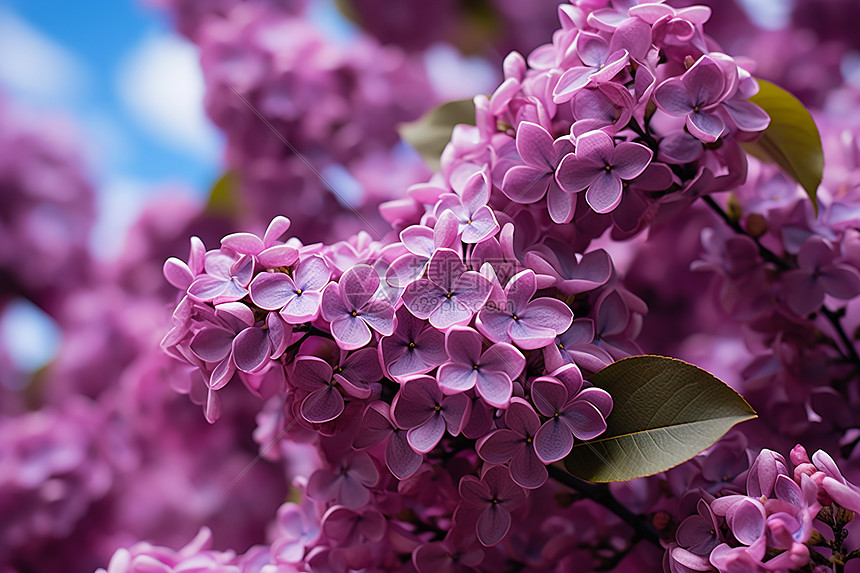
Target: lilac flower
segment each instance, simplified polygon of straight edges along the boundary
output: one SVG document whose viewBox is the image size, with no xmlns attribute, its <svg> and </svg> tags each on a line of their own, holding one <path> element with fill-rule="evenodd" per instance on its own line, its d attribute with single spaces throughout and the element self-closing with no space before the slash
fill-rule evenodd
<svg viewBox="0 0 860 573">
<path fill-rule="evenodd" d="M 560 138 L 554 141 L 549 132 L 539 125 L 525 121 L 518 126 L 516 137 L 517 152 L 525 165 L 516 165 L 506 172 L 501 189 L 508 198 L 517 203 L 526 204 L 534 203 L 546 196 L 549 213 L 553 221 L 559 224 L 569 222 L 573 215 L 574 204 L 569 194 L 560 188 L 555 179 L 555 173 L 562 158 L 574 150 L 573 142 L 568 138 Z"/>
<path fill-rule="evenodd" d="M 432 326 L 423 321 L 415 318 L 405 306 L 398 309 L 396 316 L 397 326 L 392 336 L 382 338 L 379 345 L 380 360 L 388 373 L 395 381 L 402 382 L 407 377 L 419 374 L 425 374 L 437 366 L 443 363 L 447 357 L 444 347 L 444 334 Z"/>
<path fill-rule="evenodd" d="M 334 506 L 325 513 L 321 521 L 321 529 L 323 534 L 334 543 L 336 547 L 349 547 L 364 543 L 379 543 L 386 534 L 386 519 L 380 511 L 372 506 L 359 510 L 355 507 Z"/>
<path fill-rule="evenodd" d="M 384 336 L 393 335 L 395 313 L 391 304 L 374 296 L 380 284 L 379 276 L 371 266 L 361 264 L 351 268 L 342 276 L 339 283 L 332 283 L 323 291 L 321 308 L 323 318 L 331 324 L 332 334 L 339 346 L 346 351 L 363 347 L 369 343 L 372 337 L 371 328 Z"/>
<path fill-rule="evenodd" d="M 409 252 L 399 257 L 393 261 L 386 275 L 386 282 L 393 287 L 404 287 L 422 276 L 434 252 L 441 248 L 451 248 L 456 242 L 459 232 L 459 223 L 452 211 L 444 211 L 439 216 L 433 229 L 422 225 L 413 225 L 400 232 L 400 239 L 403 245 Z"/>
<path fill-rule="evenodd" d="M 190 348 L 193 354 L 208 365 L 214 365 L 207 384 L 211 390 L 218 390 L 228 383 L 237 368 L 243 372 L 252 373 L 261 371 L 268 363 L 272 355 L 282 351 L 289 336 L 283 324 L 279 323 L 275 316 L 267 319 L 267 327 L 257 326 L 251 309 L 240 302 L 218 304 L 215 308 L 212 323 L 196 332 L 190 342 Z"/>
<path fill-rule="evenodd" d="M 601 130 L 613 135 L 625 128 L 632 117 L 634 104 L 634 97 L 626 87 L 609 82 L 601 84 L 595 89 L 585 89 L 577 93 L 572 102 L 574 116 L 577 120 L 570 128 L 572 137 L 578 137 L 587 132 L 595 130 Z"/>
<path fill-rule="evenodd" d="M 261 308 L 279 312 L 289 324 L 298 324 L 315 319 L 318 314 L 322 297 L 321 291 L 329 282 L 331 272 L 324 261 L 320 256 L 314 255 L 299 262 L 296 266 L 293 276 L 279 272 L 258 274 L 250 284 L 249 289 L 252 301 Z"/>
<path fill-rule="evenodd" d="M 460 195 L 452 194 L 445 194 L 441 196 L 436 206 L 436 212 L 439 216 L 446 211 L 451 211 L 458 222 L 458 231 L 463 242 L 469 244 L 478 243 L 498 233 L 499 225 L 493 212 L 487 205 L 489 198 L 489 183 L 487 177 L 483 172 L 478 172 L 468 179 Z"/>
<path fill-rule="evenodd" d="M 570 68 L 563 73 L 553 91 L 553 102 L 562 103 L 570 100 L 577 92 L 591 83 L 600 84 L 610 80 L 627 65 L 629 56 L 627 50 L 617 50 L 611 53 L 609 43 L 600 36 L 585 32 L 580 32 L 575 41 L 575 51 L 584 65 Z"/>
<path fill-rule="evenodd" d="M 597 249 L 579 256 L 561 243 L 553 239 L 549 239 L 544 243 L 543 248 L 527 253 L 525 257 L 525 264 L 531 268 L 537 273 L 553 277 L 556 281 L 555 285 L 564 295 L 573 295 L 593 290 L 606 283 L 612 275 L 613 265 L 609 255 L 604 249 Z"/>
<path fill-rule="evenodd" d="M 576 140 L 576 152 L 565 157 L 557 169 L 556 178 L 560 187 L 570 193 L 575 193 L 586 189 L 586 200 L 596 213 L 608 213 L 617 207 L 621 200 L 623 187 L 622 180 L 634 179 L 644 171 L 653 157 L 653 152 L 643 145 L 631 142 L 623 142 L 615 146 L 612 137 L 602 131 L 596 130 L 584 134 Z"/>
<path fill-rule="evenodd" d="M 804 316 L 819 309 L 824 302 L 825 294 L 848 301 L 860 294 L 860 272 L 849 264 L 836 262 L 838 254 L 834 248 L 827 240 L 817 236 L 812 236 L 803 243 L 797 255 L 798 269 L 785 272 L 782 277 L 783 283 L 783 293 L 790 308 L 799 315 Z"/>
<path fill-rule="evenodd" d="M 719 112 L 719 107 L 723 100 L 726 87 L 726 75 L 720 65 L 709 56 L 702 56 L 694 65 L 681 76 L 668 78 L 654 90 L 654 101 L 660 109 L 672 116 L 685 118 L 686 127 L 692 135 L 706 143 L 717 141 L 728 130 Z"/>
<path fill-rule="evenodd" d="M 573 313 L 563 301 L 554 298 L 544 297 L 531 300 L 537 290 L 535 273 L 528 268 L 510 279 L 503 293 L 499 293 L 491 297 L 487 304 L 479 313 L 476 320 L 476 327 L 485 336 L 495 342 L 512 342 L 521 348 L 528 350 L 538 349 L 552 343 L 556 337 L 568 329 L 573 321 Z"/>
<path fill-rule="evenodd" d="M 241 300 L 248 294 L 247 288 L 252 278 L 254 270 L 254 257 L 249 255 L 237 255 L 221 251 L 211 251 L 206 253 L 204 261 L 204 273 L 199 275 L 188 288 L 188 295 L 198 302 L 209 302 L 216 304 Z"/>
<path fill-rule="evenodd" d="M 186 570 L 191 571 L 195 570 L 216 573 L 239 573 L 239 568 L 234 563 L 236 556 L 234 551 L 220 551 L 212 550 L 212 531 L 208 528 L 203 526 L 193 540 L 177 551 L 166 547 L 155 546 L 146 542 L 139 542 L 128 549 L 122 548 L 117 550 L 111 558 L 107 570 L 100 568 L 95 573 L 139 573 L 145 571 L 169 572 Z"/>
<path fill-rule="evenodd" d="M 357 509 L 369 503 L 371 499 L 371 493 L 369 489 L 377 485 L 380 478 L 378 471 L 371 457 L 366 452 L 358 452 L 348 457 L 342 458 L 338 468 L 333 471 L 322 469 L 318 470 L 311 475 L 307 487 L 307 493 L 310 498 L 320 502 L 327 502 L 332 501 L 351 509 Z"/>
<path fill-rule="evenodd" d="M 572 449 L 574 436 L 581 440 L 590 440 L 604 432 L 606 428 L 605 416 L 610 412 L 602 410 L 600 406 L 611 408 L 612 399 L 605 391 L 593 387 L 584 389 L 568 387 L 551 376 L 537 378 L 532 384 L 532 401 L 539 412 L 550 419 L 542 424 L 534 439 L 534 446 L 536 454 L 544 464 L 550 464 L 564 458 Z"/>
<path fill-rule="evenodd" d="M 163 273 L 165 278 L 172 286 L 185 292 L 197 276 L 204 272 L 205 247 L 202 241 L 196 236 L 192 236 L 190 240 L 191 245 L 187 264 L 176 257 L 171 257 L 166 260 L 163 266 Z"/>
<path fill-rule="evenodd" d="M 222 246 L 238 253 L 253 256 L 263 268 L 270 269 L 291 266 L 298 260 L 299 254 L 298 249 L 291 245 L 279 243 L 278 239 L 290 228 L 290 220 L 282 216 L 277 216 L 270 223 L 262 240 L 252 233 L 235 233 L 224 237 L 221 241 Z"/>
<path fill-rule="evenodd" d="M 605 350 L 595 343 L 595 327 L 594 320 L 590 318 L 574 319 L 570 328 L 555 339 L 553 343 L 542 350 L 547 368 L 555 370 L 567 364 L 576 364 L 591 372 L 597 372 L 614 361 L 613 357 Z"/>
<path fill-rule="evenodd" d="M 713 549 L 724 540 L 716 516 L 705 499 L 700 499 L 697 504 L 697 514 L 689 516 L 681 522 L 676 533 L 676 537 L 679 545 L 697 556 L 708 556 Z"/>
<path fill-rule="evenodd" d="M 506 536 L 511 524 L 511 511 L 520 505 L 525 499 L 526 495 L 524 489 L 513 483 L 507 470 L 500 466 L 490 467 L 481 480 L 473 476 L 467 475 L 460 480 L 459 492 L 465 506 L 479 512 L 476 525 L 478 540 L 484 545 L 489 547 L 497 544 Z"/>
<path fill-rule="evenodd" d="M 511 477 L 519 485 L 528 489 L 538 488 L 546 482 L 548 475 L 545 464 L 537 453 L 536 435 L 541 427 L 540 419 L 530 404 L 521 398 L 513 397 L 505 413 L 505 428 L 496 430 L 479 440 L 476 445 L 476 451 L 481 458 L 490 463 L 509 463 Z M 554 455 L 556 448 L 550 442 L 551 436 L 542 441 L 547 454 Z"/>
<path fill-rule="evenodd" d="M 445 347 L 450 360 L 439 367 L 437 377 L 442 391 L 448 395 L 466 391 L 474 387 L 478 393 L 488 404 L 500 408 L 506 408 L 512 396 L 513 385 L 512 380 L 519 376 L 525 365 L 525 357 L 514 347 L 505 343 L 496 343 L 482 353 L 482 338 L 479 333 L 467 327 L 453 327 L 446 334 Z"/>
<path fill-rule="evenodd" d="M 412 561 L 419 573 L 470 573 L 483 560 L 484 552 L 480 549 L 475 547 L 475 536 L 453 535 L 451 530 L 442 541 L 421 544 L 412 552 Z"/>
<path fill-rule="evenodd" d="M 442 438 L 446 430 L 452 436 L 458 435 L 469 417 L 472 401 L 464 394 L 460 393 L 444 397 L 434 377 L 418 376 L 405 382 L 392 402 L 391 415 L 398 427 L 408 430 L 407 439 L 409 444 L 417 453 L 424 454 L 432 450 Z"/>
<path fill-rule="evenodd" d="M 852 511 L 856 512 L 860 511 L 860 489 L 855 485 L 844 478 L 837 465 L 831 457 L 824 450 L 820 450 L 813 454 L 812 460 L 816 468 L 825 475 L 820 479 L 821 487 L 827 495 L 841 506 Z"/>
<path fill-rule="evenodd" d="M 362 430 L 357 434 L 352 446 L 357 449 L 364 449 L 369 448 L 386 440 L 384 458 L 387 467 L 398 480 L 405 480 L 416 472 L 424 459 L 423 455 L 415 452 L 407 440 L 407 431 L 396 426 L 391 419 L 390 410 L 390 405 L 381 401 L 376 401 L 368 405 L 362 417 Z"/>
<path fill-rule="evenodd" d="M 441 330 L 446 330 L 452 326 L 468 323 L 486 301 L 491 289 L 491 282 L 476 271 L 468 271 L 457 253 L 449 249 L 439 249 L 433 255 L 428 265 L 427 278 L 411 283 L 403 293 L 403 303 L 414 316 L 421 319 L 429 319 L 431 325 Z"/>
<path fill-rule="evenodd" d="M 299 356 L 296 360 L 290 380 L 297 387 L 309 393 L 304 399 L 301 405 L 302 416 L 308 421 L 314 423 L 322 423 L 330 421 L 340 416 L 344 409 L 344 402 L 343 397 L 337 389 L 332 367 L 323 359 L 313 356 Z"/>
</svg>

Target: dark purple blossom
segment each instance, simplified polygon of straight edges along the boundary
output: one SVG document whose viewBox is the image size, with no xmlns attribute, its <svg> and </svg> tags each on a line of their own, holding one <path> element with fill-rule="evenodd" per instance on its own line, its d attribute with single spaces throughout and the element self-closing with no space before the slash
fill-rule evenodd
<svg viewBox="0 0 860 573">
<path fill-rule="evenodd" d="M 463 392 L 445 397 L 435 379 L 428 376 L 419 376 L 408 380 L 402 385 L 400 391 L 392 402 L 391 415 L 398 427 L 408 429 L 407 440 L 411 447 L 420 454 L 425 454 L 434 448 L 442 438 L 446 430 L 452 436 L 457 436 L 468 419 L 471 408 L 471 401 Z"/>
<path fill-rule="evenodd" d="M 540 419 L 529 402 L 517 397 L 513 397 L 504 415 L 505 426 L 480 439 L 476 445 L 476 450 L 481 458 L 490 463 L 509 463 L 511 477 L 520 486 L 530 489 L 538 488 L 546 482 L 548 475 L 545 464 L 537 453 L 536 435 L 541 427 Z M 547 453 L 555 453 L 555 449 L 546 438 L 543 443 Z"/>
<path fill-rule="evenodd" d="M 503 539 L 511 527 L 511 511 L 520 505 L 526 498 L 526 492 L 511 480 L 509 472 L 501 466 L 494 466 L 487 470 L 481 479 L 468 475 L 463 477 L 460 482 L 459 491 L 464 506 L 478 512 L 476 527 L 478 540 L 484 545 L 488 547 L 495 545 Z"/>
<path fill-rule="evenodd" d="M 839 299 L 848 300 L 860 295 L 860 272 L 848 263 L 837 262 L 838 253 L 830 242 L 818 236 L 812 236 L 804 242 L 797 255 L 798 269 L 789 271 L 783 274 L 783 293 L 790 308 L 800 315 L 806 315 L 819 309 L 824 302 L 825 294 Z"/>
<path fill-rule="evenodd" d="M 397 310 L 397 326 L 392 336 L 382 338 L 379 345 L 380 360 L 385 367 L 389 375 L 396 381 L 402 381 L 407 377 L 419 374 L 425 374 L 445 361 L 447 357 L 444 346 L 444 334 L 429 324 L 414 317 L 405 306 Z"/>
<path fill-rule="evenodd" d="M 361 508 L 371 501 L 371 493 L 369 488 L 376 486 L 380 478 L 379 473 L 371 457 L 366 452 L 357 452 L 341 460 L 337 467 L 331 470 L 321 469 L 313 473 L 308 481 L 307 492 L 309 497 L 320 502 L 327 502 L 331 501 L 351 509 Z"/>
</svg>

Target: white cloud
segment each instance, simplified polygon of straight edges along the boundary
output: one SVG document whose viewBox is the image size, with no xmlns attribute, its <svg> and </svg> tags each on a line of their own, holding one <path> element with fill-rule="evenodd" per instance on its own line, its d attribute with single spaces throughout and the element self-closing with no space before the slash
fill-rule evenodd
<svg viewBox="0 0 860 573">
<path fill-rule="evenodd" d="M 81 61 L 71 52 L 55 42 L 8 10 L 0 10 L 0 82 L 5 88 L 21 98 L 42 103 L 68 102 L 69 98 L 79 95 L 86 87 L 88 76 L 87 70 Z"/>
<path fill-rule="evenodd" d="M 204 83 L 196 47 L 179 38 L 165 35 L 147 37 L 127 58 L 118 73 L 117 85 L 121 99 L 135 119 L 155 137 L 179 150 L 186 151 L 203 158 L 216 159 L 219 147 L 217 133 L 206 117 L 203 108 Z"/>
<path fill-rule="evenodd" d="M 443 101 L 456 99 L 471 98 L 476 94 L 482 93 L 489 94 L 493 91 L 500 81 L 499 72 L 486 60 L 476 56 L 463 56 L 452 46 L 445 44 L 436 44 L 428 49 L 425 53 L 425 63 L 431 83 Z"/>
</svg>

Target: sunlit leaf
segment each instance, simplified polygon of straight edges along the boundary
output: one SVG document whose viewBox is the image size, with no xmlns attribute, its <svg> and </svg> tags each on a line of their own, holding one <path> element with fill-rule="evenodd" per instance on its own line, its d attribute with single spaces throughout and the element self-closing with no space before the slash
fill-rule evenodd
<svg viewBox="0 0 860 573">
<path fill-rule="evenodd" d="M 773 84 L 763 80 L 759 80 L 760 91 L 749 100 L 764 109 L 771 118 L 770 125 L 756 142 L 741 144 L 747 152 L 765 162 L 775 163 L 786 173 L 803 187 L 813 204 L 816 214 L 818 213 L 817 191 L 822 179 L 824 160 L 821 140 L 818 129 L 812 117 L 800 101 L 788 92 Z"/>
<path fill-rule="evenodd" d="M 565 460 L 566 470 L 579 478 L 595 482 L 625 481 L 667 470 L 691 458 L 710 446 L 736 424 L 756 417 L 755 412 L 739 394 L 708 372 L 680 360 L 656 356 L 634 356 L 614 363 L 588 378 L 594 385 L 607 391 L 613 397 L 614 407 L 608 419 L 606 432 L 594 440 L 575 443 L 573 450 Z"/>
</svg>

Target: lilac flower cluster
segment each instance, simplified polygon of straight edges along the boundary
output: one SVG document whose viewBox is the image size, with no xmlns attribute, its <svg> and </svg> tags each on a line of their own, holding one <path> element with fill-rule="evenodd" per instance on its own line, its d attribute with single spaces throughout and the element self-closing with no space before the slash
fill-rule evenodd
<svg viewBox="0 0 860 573">
<path fill-rule="evenodd" d="M 0 296 L 4 300 L 24 296 L 50 314 L 57 314 L 63 290 L 75 288 L 87 280 L 90 267 L 88 238 L 95 219 L 95 196 L 93 187 L 82 169 L 83 159 L 74 147 L 71 127 L 62 118 L 53 118 L 50 123 L 14 106 L 4 99 L 0 99 L 0 158 L 0 193 L 3 197 L 0 212 Z"/>
<path fill-rule="evenodd" d="M 244 221 L 253 227 L 264 225 L 273 212 L 285 212 L 304 226 L 301 233 L 305 240 L 331 240 L 332 236 L 347 237 L 369 222 L 373 228 L 381 226 L 375 205 L 398 194 L 404 187 L 426 178 L 429 172 L 417 156 L 398 146 L 397 124 L 416 119 L 437 101 L 421 62 L 395 48 L 385 48 L 363 36 L 343 47 L 313 28 L 307 20 L 265 3 L 238 2 L 223 17 L 208 19 L 200 28 L 197 37 L 206 86 L 205 105 L 210 119 L 225 132 L 227 140 L 227 165 L 239 173 Z M 324 222 L 317 215 L 327 213 Z"/>
<path fill-rule="evenodd" d="M 308 480 L 307 495 L 325 508 L 344 506 L 351 514 L 333 513 L 339 519 L 352 519 L 376 506 L 394 478 L 404 484 L 426 471 L 440 471 L 436 461 L 471 450 L 465 464 L 491 463 L 484 478 L 461 479 L 460 492 L 448 491 L 446 504 L 457 528 L 489 547 L 500 542 L 510 526 L 510 512 L 525 499 L 525 491 L 543 486 L 548 477 L 546 466 L 566 457 L 575 441 L 599 436 L 613 405 L 609 394 L 585 382 L 570 353 L 590 356 L 597 367 L 613 359 L 593 338 L 597 319 L 586 314 L 576 318 L 554 276 L 540 275 L 503 254 L 503 232 L 486 203 L 486 175 L 474 175 L 463 197 L 441 193 L 440 212 L 434 228 L 419 224 L 403 229 L 400 241 L 384 245 L 359 236 L 354 242 L 306 246 L 293 237 L 285 238 L 290 220 L 276 217 L 262 238 L 244 232 L 226 236 L 218 249 L 208 251 L 194 238 L 188 263 L 172 258 L 165 265 L 165 277 L 185 293 L 163 344 L 172 355 L 200 369 L 206 384 L 205 414 L 210 421 L 217 419 L 221 406 L 219 391 L 234 379 L 259 396 L 282 403 L 258 439 L 308 439 L 318 447 L 323 464 Z M 576 310 L 594 309 L 602 324 L 629 348 L 633 343 L 626 336 L 634 314 L 623 301 L 633 296 L 611 281 L 611 262 L 602 250 L 588 260 L 571 261 L 587 279 L 577 285 Z M 481 488 L 508 488 L 517 503 L 484 506 L 479 503 Z M 599 310 L 614 305 L 610 318 Z M 389 469 L 384 480 L 378 467 Z"/>
<path fill-rule="evenodd" d="M 739 492 L 724 488 L 716 497 L 703 491 L 692 514 L 681 521 L 664 559 L 664 570 L 673 573 L 688 573 L 694 571 L 716 571 L 720 573 L 799 570 L 811 563 L 810 546 L 827 545 L 816 526 L 832 525 L 834 533 L 839 531 L 854 516 L 842 510 L 853 512 L 860 509 L 860 488 L 847 481 L 832 458 L 820 449 L 810 459 L 803 446 L 797 445 L 791 452 L 792 471 L 783 456 L 770 450 L 762 450 L 746 472 L 745 487 Z"/>
</svg>

